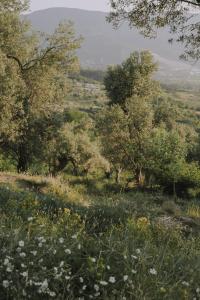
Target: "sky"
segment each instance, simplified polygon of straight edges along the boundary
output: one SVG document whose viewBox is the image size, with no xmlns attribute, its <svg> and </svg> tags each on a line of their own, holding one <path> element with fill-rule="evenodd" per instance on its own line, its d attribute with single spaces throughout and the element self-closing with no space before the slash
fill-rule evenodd
<svg viewBox="0 0 200 300">
<path fill-rule="evenodd" d="M 51 7 L 63 7 L 78 8 L 87 10 L 91 10 L 108 11 L 109 9 L 109 4 L 108 6 L 109 0 L 32 0 L 30 1 L 31 5 L 31 11 L 34 11 L 43 9 Z"/>
</svg>

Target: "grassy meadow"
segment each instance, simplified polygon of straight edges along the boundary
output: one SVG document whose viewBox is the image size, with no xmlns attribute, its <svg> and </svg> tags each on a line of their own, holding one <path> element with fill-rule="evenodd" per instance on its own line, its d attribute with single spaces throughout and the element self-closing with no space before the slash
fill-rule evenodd
<svg viewBox="0 0 200 300">
<path fill-rule="evenodd" d="M 179 200 L 175 202 L 168 198 L 157 193 L 153 194 L 136 191 L 125 192 L 121 189 L 117 191 L 115 187 L 107 189 L 108 183 L 105 179 L 100 186 L 96 180 L 91 178 L 79 179 L 72 177 L 54 179 L 36 176 L 17 175 L 13 173 L 0 173 L 0 215 L 0 252 L 1 278 L 2 286 L 0 290 L 0 299 L 171 299 L 200 299 L 200 211 L 198 203 L 194 201 L 190 202 Z"/>
</svg>

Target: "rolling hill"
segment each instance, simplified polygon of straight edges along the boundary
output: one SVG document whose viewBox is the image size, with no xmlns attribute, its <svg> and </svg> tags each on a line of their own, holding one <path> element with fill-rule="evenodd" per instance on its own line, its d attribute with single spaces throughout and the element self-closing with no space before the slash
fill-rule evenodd
<svg viewBox="0 0 200 300">
<path fill-rule="evenodd" d="M 94 11 L 88 11 L 79 9 L 67 8 L 50 8 L 48 9 L 34 12 L 25 16 L 33 25 L 34 29 L 45 32 L 51 33 L 62 20 L 71 20 L 74 24 L 77 35 L 81 35 L 85 38 L 81 48 L 78 53 L 82 66 L 92 68 L 105 69 L 107 65 L 120 63 L 124 59 L 134 50 L 138 50 L 147 49 L 151 51 L 160 64 L 160 74 L 167 73 L 167 75 L 180 73 L 181 76 L 186 73 L 198 73 L 199 71 L 196 66 L 191 67 L 191 66 L 179 60 L 179 56 L 182 51 L 181 46 L 176 44 L 171 45 L 168 42 L 170 35 L 167 29 L 160 31 L 158 37 L 155 39 L 146 39 L 135 29 L 130 29 L 127 24 L 123 24 L 118 30 L 113 29 L 112 25 L 106 22 L 106 13 Z"/>
</svg>

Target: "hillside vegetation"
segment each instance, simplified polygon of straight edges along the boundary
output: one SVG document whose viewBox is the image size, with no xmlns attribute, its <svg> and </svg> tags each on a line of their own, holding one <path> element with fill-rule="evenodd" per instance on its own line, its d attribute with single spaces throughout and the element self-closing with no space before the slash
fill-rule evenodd
<svg viewBox="0 0 200 300">
<path fill-rule="evenodd" d="M 82 39 L 77 36 L 71 23 L 60 23 L 51 34 L 35 32 L 29 23 L 20 16 L 29 7 L 26 0 L 0 0 L 0 193 L 0 300 L 39 299 L 86 300 L 91 299 L 110 300 L 178 300 L 200 299 L 200 121 L 197 80 L 186 84 L 170 80 L 160 84 L 155 75 L 159 67 L 150 51 L 133 51 L 121 64 L 109 66 L 105 72 L 91 69 L 81 69 L 76 51 L 81 47 Z"/>
<path fill-rule="evenodd" d="M 53 298 L 58 299 L 191 299 L 199 297 L 200 289 L 199 284 L 200 278 L 199 267 L 200 243 L 199 237 L 200 223 L 200 214 L 199 205 L 194 202 L 188 203 L 180 201 L 176 205 L 168 198 L 158 194 L 151 195 L 138 192 L 120 193 L 113 192 L 106 189 L 107 182 L 102 182 L 101 186 L 93 179 L 84 180 L 71 177 L 64 180 L 33 176 L 16 175 L 9 173 L 1 173 L 0 178 L 1 183 L 0 188 L 1 201 L 0 206 L 1 218 L 0 249 L 1 271 L 0 280 L 2 284 L 0 291 L 1 299 L 49 299 Z"/>
</svg>

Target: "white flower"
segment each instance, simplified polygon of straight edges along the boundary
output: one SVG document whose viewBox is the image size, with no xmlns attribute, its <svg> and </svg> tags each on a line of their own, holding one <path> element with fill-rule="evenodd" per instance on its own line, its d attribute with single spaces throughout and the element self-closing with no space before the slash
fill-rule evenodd
<svg viewBox="0 0 200 300">
<path fill-rule="evenodd" d="M 9 264 L 9 260 L 10 259 L 6 258 L 4 260 L 4 265 L 8 265 Z"/>
<path fill-rule="evenodd" d="M 52 291 L 49 292 L 50 297 L 55 297 L 56 295 L 56 293 Z"/>
<path fill-rule="evenodd" d="M 100 285 L 105 286 L 109 284 L 105 281 L 100 281 Z"/>
<path fill-rule="evenodd" d="M 79 243 L 77 248 L 78 248 L 79 251 L 81 249 L 81 245 Z"/>
<path fill-rule="evenodd" d="M 30 251 L 30 253 L 34 256 L 36 256 L 37 255 L 37 251 Z"/>
<path fill-rule="evenodd" d="M 140 249 L 136 249 L 136 253 L 139 254 L 141 254 L 141 250 Z"/>
<path fill-rule="evenodd" d="M 132 273 L 135 274 L 137 273 L 137 271 L 133 269 L 132 268 Z"/>
<path fill-rule="evenodd" d="M 19 254 L 21 258 L 22 256 L 22 258 L 26 257 L 26 253 L 23 252 Z"/>
<path fill-rule="evenodd" d="M 60 266 L 61 267 L 65 266 L 64 265 L 64 261 L 61 261 Z"/>
<path fill-rule="evenodd" d="M 70 279 L 70 276 L 65 276 L 65 279 L 68 280 Z"/>
<path fill-rule="evenodd" d="M 84 281 L 84 280 L 81 276 L 79 279 L 80 283 L 83 283 Z"/>
<path fill-rule="evenodd" d="M 108 264 L 106 268 L 109 270 L 110 270 L 110 266 Z"/>
<path fill-rule="evenodd" d="M 20 240 L 22 241 L 18 241 L 20 242 L 18 243 L 20 247 L 24 247 L 24 241 Z"/>
<path fill-rule="evenodd" d="M 91 258 L 91 260 L 94 264 L 96 262 L 96 258 Z"/>
<path fill-rule="evenodd" d="M 26 265 L 22 263 L 21 266 L 22 268 L 26 268 Z"/>
<path fill-rule="evenodd" d="M 138 259 L 137 256 L 131 255 L 132 259 L 137 260 Z"/>
<path fill-rule="evenodd" d="M 111 283 L 115 283 L 116 281 L 115 277 L 111 276 L 109 279 L 110 284 Z"/>
<path fill-rule="evenodd" d="M 9 286 L 9 281 L 8 280 L 4 280 L 2 283 L 2 284 L 4 288 L 8 288 Z"/>
<path fill-rule="evenodd" d="M 28 219 L 28 223 L 29 222 L 33 221 L 33 217 L 28 217 L 27 221 Z"/>
<path fill-rule="evenodd" d="M 153 268 L 152 268 L 149 270 L 150 274 L 155 275 L 157 275 L 157 271 Z"/>
<path fill-rule="evenodd" d="M 42 290 L 46 290 L 48 287 L 48 281 L 46 278 L 42 283 L 41 288 Z"/>
<path fill-rule="evenodd" d="M 72 236 L 72 239 L 77 239 L 77 235 L 76 234 Z"/>
<path fill-rule="evenodd" d="M 13 265 L 9 264 L 6 269 L 6 271 L 11 273 L 13 271 L 14 267 Z"/>
<path fill-rule="evenodd" d="M 21 252 L 21 248 L 19 246 L 16 250 L 17 252 Z"/>
<path fill-rule="evenodd" d="M 27 272 L 19 273 L 24 277 L 28 277 L 28 272 L 26 271 Z"/>
<path fill-rule="evenodd" d="M 100 292 L 97 292 L 97 294 L 96 292 L 94 296 L 96 297 L 100 296 Z"/>
<path fill-rule="evenodd" d="M 127 281 L 128 279 L 128 275 L 124 275 L 123 278 L 124 281 Z"/>
<path fill-rule="evenodd" d="M 124 255 L 124 259 L 126 260 L 127 259 L 127 255 Z"/>
<path fill-rule="evenodd" d="M 200 288 L 197 288 L 196 291 L 196 293 L 200 293 Z"/>
<path fill-rule="evenodd" d="M 82 288 L 83 291 L 86 290 L 87 286 L 85 284 Z"/>
<path fill-rule="evenodd" d="M 57 250 L 54 250 L 53 252 L 54 256 L 57 252 Z"/>
<path fill-rule="evenodd" d="M 70 255 L 71 254 L 71 250 L 69 249 L 65 249 L 65 253 Z"/>
<path fill-rule="evenodd" d="M 64 238 L 59 238 L 59 243 L 63 244 L 64 242 Z"/>
<path fill-rule="evenodd" d="M 99 287 L 96 283 L 94 286 L 94 288 L 96 291 L 97 293 L 99 291 Z"/>
<path fill-rule="evenodd" d="M 41 241 L 38 245 L 39 248 L 40 246 L 40 249 L 43 245 Z"/>
<path fill-rule="evenodd" d="M 185 281 L 184 282 L 183 280 L 182 285 L 189 286 L 189 283 Z"/>
</svg>

